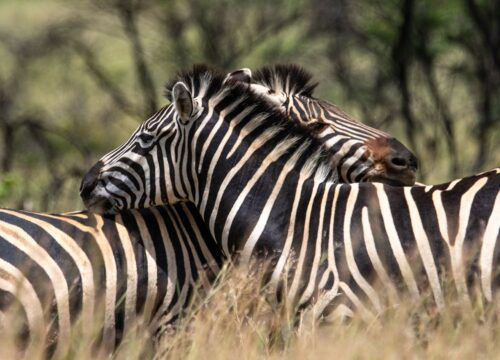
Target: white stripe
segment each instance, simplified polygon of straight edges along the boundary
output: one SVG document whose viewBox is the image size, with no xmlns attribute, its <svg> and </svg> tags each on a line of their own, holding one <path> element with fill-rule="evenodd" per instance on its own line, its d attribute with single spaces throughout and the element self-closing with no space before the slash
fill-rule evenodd
<svg viewBox="0 0 500 360">
<path fill-rule="evenodd" d="M 263 159 L 260 166 L 250 178 L 232 206 L 231 210 L 226 217 L 221 239 L 223 251 L 227 254 L 231 253 L 229 249 L 228 242 L 229 231 L 236 215 L 247 196 L 250 191 L 258 181 L 267 168 L 280 158 L 290 147 L 294 145 L 295 141 L 286 141 L 281 143 Z M 229 174 L 228 174 L 219 190 L 215 205 L 210 218 L 209 226 L 213 233 L 214 226 L 219 204 L 225 191 L 225 188 L 235 172 L 240 170 L 240 166 L 245 164 L 241 162 L 246 158 L 246 154 L 237 166 L 233 167 Z M 251 153 L 250 149 L 246 153 Z"/>
<path fill-rule="evenodd" d="M 350 190 L 347 201 L 344 219 L 343 229 L 345 250 L 347 264 L 350 272 L 355 281 L 366 294 L 378 312 L 382 312 L 382 308 L 380 300 L 375 290 L 363 276 L 359 270 L 354 254 L 354 249 L 351 237 L 351 221 L 359 190 L 359 187 L 354 184 L 350 187 Z"/>
<path fill-rule="evenodd" d="M 412 229 L 427 276 L 429 281 L 438 310 L 443 310 L 444 306 L 444 301 L 436 266 L 435 264 L 430 246 L 429 239 L 424 229 L 418 209 L 411 193 L 411 187 L 404 187 L 404 193 L 409 210 L 409 213 L 411 221 Z"/>
<path fill-rule="evenodd" d="M 142 239 L 145 249 L 145 253 L 147 265 L 147 274 L 148 278 L 147 291 L 143 314 L 145 322 L 148 324 L 153 314 L 153 309 L 157 295 L 157 267 L 155 247 L 146 223 L 142 215 L 138 212 L 134 210 L 133 214 L 138 226 L 141 240 Z"/>
<path fill-rule="evenodd" d="M 379 201 L 383 222 L 390 245 L 409 291 L 413 300 L 417 300 L 419 297 L 419 291 L 414 276 L 403 249 L 394 224 L 392 213 L 387 196 L 384 189 L 383 185 L 374 182 L 373 185 L 376 189 Z"/>
<path fill-rule="evenodd" d="M 239 123 L 248 113 L 252 108 L 247 108 L 242 111 L 235 119 L 228 124 L 228 129 L 225 130 L 226 132 L 222 140 L 217 146 L 217 150 L 212 157 L 208 170 L 207 174 L 214 174 L 215 167 L 219 162 L 222 152 L 228 141 L 230 136 L 234 134 L 234 129 Z M 206 204 L 206 199 L 208 199 L 208 195 L 211 188 L 212 177 L 210 175 L 207 179 L 203 193 L 203 211 Z M 203 163 L 203 159 L 206 152 L 206 148 L 212 141 L 213 136 L 207 139 L 204 147 L 202 151 L 202 156 L 200 160 L 199 168 L 199 172 L 201 172 L 201 167 Z M 220 116 L 225 116 L 224 111 Z M 223 122 L 222 119 L 219 122 L 220 125 Z M 212 134 L 215 135 L 215 132 Z"/>
<path fill-rule="evenodd" d="M 106 280 L 105 289 L 104 325 L 103 341 L 102 341 L 104 349 L 113 350 L 115 343 L 115 311 L 117 284 L 117 272 L 114 254 L 108 240 L 103 231 L 104 220 L 102 216 L 95 214 L 90 214 L 87 218 L 89 222 L 91 217 L 95 218 L 96 225 L 93 227 L 82 225 L 80 222 L 69 219 L 65 219 L 65 221 L 82 231 L 87 233 L 94 238 L 103 258 L 104 264 L 105 282 Z M 46 215 L 55 218 L 59 218 L 56 216 Z"/>
<path fill-rule="evenodd" d="M 115 220 L 116 224 L 116 229 L 121 241 L 122 246 L 125 257 L 126 274 L 127 274 L 126 278 L 127 285 L 125 299 L 124 329 L 132 329 L 132 325 L 134 324 L 136 316 L 137 284 L 137 266 L 132 242 L 128 230 L 123 223 L 122 215 L 117 215 Z"/>
<path fill-rule="evenodd" d="M 300 175 L 297 183 L 295 192 L 290 213 L 290 218 L 286 235 L 285 243 L 282 249 L 279 259 L 274 267 L 270 282 L 271 293 L 276 293 L 276 289 L 282 272 L 285 266 L 286 265 L 290 265 L 286 263 L 292 260 L 291 258 L 293 254 L 290 253 L 291 248 L 295 234 L 295 223 L 297 219 L 297 214 L 298 206 L 300 202 L 301 195 L 304 183 L 307 177 Z M 286 282 L 286 275 L 285 280 Z"/>
<path fill-rule="evenodd" d="M 167 294 L 166 299 L 170 300 L 162 305 L 161 310 L 158 312 L 163 324 L 170 321 L 175 316 L 181 312 L 184 308 L 187 300 L 188 290 L 188 286 L 194 287 L 193 277 L 191 271 L 191 264 L 186 247 L 183 241 L 178 242 L 181 248 L 183 259 L 183 263 L 182 265 L 185 271 L 185 277 L 183 285 L 179 283 L 180 279 L 175 278 L 173 283 L 170 280 L 172 273 L 170 270 L 170 262 L 169 260 L 168 269 L 169 285 L 174 286 L 168 292 L 172 291 L 171 294 Z M 173 298 L 172 296 L 176 293 L 178 294 L 177 301 L 171 308 L 168 313 L 165 311 Z M 172 222 L 177 238 L 181 238 L 181 234 L 176 221 Z M 171 213 L 171 209 L 169 209 L 169 215 L 172 220 L 175 216 Z M 177 271 L 177 265 L 173 271 Z M 172 244 L 168 247 L 170 247 L 173 251 Z M 173 256 L 176 256 L 175 252 L 173 252 Z M 181 289 L 178 288 L 182 285 Z"/>
<path fill-rule="evenodd" d="M 160 307 L 157 311 L 152 321 L 153 325 L 158 322 L 160 317 L 164 315 L 172 301 L 176 290 L 177 278 L 177 267 L 176 254 L 170 236 L 163 219 L 157 208 L 151 208 L 151 211 L 154 215 L 158 223 L 162 240 L 164 245 L 165 252 L 167 259 L 167 271 L 168 269 L 167 278 L 166 291 L 164 299 Z M 171 218 L 171 215 L 166 206 L 164 209 Z"/>
<path fill-rule="evenodd" d="M 46 250 L 33 240 L 29 234 L 22 229 L 3 222 L 1 228 L 3 238 L 24 253 L 43 269 L 51 281 L 54 292 L 57 309 L 57 318 L 59 330 L 57 346 L 55 352 L 55 357 L 67 354 L 69 348 L 70 332 L 70 324 L 69 291 L 64 274 L 59 266 L 46 251 Z"/>
<path fill-rule="evenodd" d="M 484 233 L 480 257 L 481 281 L 483 292 L 487 300 L 491 301 L 493 300 L 491 284 L 492 282 L 493 260 L 495 246 L 499 236 L 500 228 L 500 193 L 498 193 L 496 197 L 493 209 Z"/>
<path fill-rule="evenodd" d="M 453 189 L 462 179 L 454 179 L 456 180 L 451 181 L 448 186 L 444 191 L 449 191 Z"/>
<path fill-rule="evenodd" d="M 348 142 L 350 138 L 346 136 L 340 135 L 334 135 L 334 136 L 325 141 L 323 139 L 325 148 L 330 149 L 335 145 L 342 140 L 347 140 Z"/>
<path fill-rule="evenodd" d="M 301 151 L 296 151 L 285 164 L 278 178 L 275 182 L 271 193 L 269 196 L 256 224 L 248 238 L 246 239 L 244 247 L 241 253 L 241 263 L 248 266 L 254 248 L 262 233 L 266 227 L 272 209 L 275 201 L 283 187 L 283 183 L 290 172 L 294 170 L 294 166 L 301 155 Z"/>
<path fill-rule="evenodd" d="M 0 288 L 12 294 L 21 304 L 26 314 L 30 336 L 30 344 L 27 353 L 30 353 L 30 348 L 35 347 L 44 347 L 47 328 L 44 319 L 43 307 L 32 285 L 20 270 L 11 264 L 0 258 Z"/>
<path fill-rule="evenodd" d="M 92 266 L 90 261 L 86 254 L 70 235 L 49 223 L 32 216 L 28 216 L 22 212 L 18 212 L 2 209 L 2 212 L 37 225 L 43 229 L 65 250 L 75 263 L 81 278 L 82 288 L 82 304 L 81 315 L 83 323 L 87 323 L 93 319 L 95 303 L 95 289 Z M 93 330 L 89 327 L 83 327 L 84 336 L 89 335 L 89 331 Z M 67 222 L 65 218 L 59 218 L 60 221 Z"/>
<path fill-rule="evenodd" d="M 448 232 L 447 218 L 441 198 L 442 192 L 441 190 L 437 190 L 432 194 L 432 198 L 437 217 L 438 225 L 440 232 L 441 236 L 448 246 L 449 249 L 451 247 Z"/>
<path fill-rule="evenodd" d="M 309 301 L 313 293 L 315 287 L 317 274 L 320 263 L 322 256 L 323 231 L 325 214 L 326 202 L 330 188 L 328 183 L 323 191 L 323 194 L 320 205 L 320 213 L 316 239 L 316 246 L 314 250 L 314 258 L 312 263 L 310 275 L 308 280 L 306 289 L 303 291 L 302 296 L 299 303 L 303 304 L 308 301 Z"/>
<path fill-rule="evenodd" d="M 385 270 L 377 251 L 372 231 L 368 214 L 368 210 L 366 206 L 362 208 L 362 223 L 363 235 L 368 255 L 375 270 L 378 275 L 381 279 L 383 284 L 387 290 L 389 299 L 392 304 L 398 304 L 399 300 L 398 293 L 393 283 Z"/>
<path fill-rule="evenodd" d="M 340 289 L 343 291 L 346 296 L 354 305 L 358 310 L 359 313 L 364 320 L 370 323 L 374 320 L 374 314 L 367 309 L 363 303 L 352 290 L 349 285 L 344 282 L 342 282 L 338 285 L 340 285 Z"/>
<path fill-rule="evenodd" d="M 465 268 L 465 264 L 463 261 L 463 246 L 466 234 L 467 227 L 469 222 L 469 218 L 471 214 L 471 209 L 474 198 L 477 193 L 487 182 L 487 178 L 482 178 L 477 181 L 463 195 L 461 199 L 459 215 L 459 224 L 452 252 L 452 259 L 453 273 L 455 278 L 455 282 L 458 293 L 462 296 L 467 303 L 471 305 L 471 301 L 467 290 Z"/>
</svg>

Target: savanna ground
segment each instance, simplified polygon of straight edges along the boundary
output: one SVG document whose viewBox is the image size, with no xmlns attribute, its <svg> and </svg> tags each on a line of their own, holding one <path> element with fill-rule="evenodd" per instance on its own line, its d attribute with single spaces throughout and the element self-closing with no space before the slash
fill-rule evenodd
<svg viewBox="0 0 500 360">
<path fill-rule="evenodd" d="M 418 181 L 436 183 L 499 166 L 500 122 L 500 1 L 452 0 L 443 1 L 299 0 L 177 0 L 109 1 L 87 0 L 0 0 L 0 206 L 39 211 L 71 211 L 83 208 L 77 192 L 81 176 L 100 156 L 124 141 L 129 133 L 155 109 L 164 104 L 161 87 L 178 70 L 194 63 L 206 62 L 230 70 L 242 67 L 257 68 L 265 64 L 295 62 L 310 70 L 320 82 L 316 95 L 335 103 L 365 123 L 392 133 L 410 147 L 422 161 Z M 483 308 L 472 312 L 455 303 L 440 318 L 419 304 L 401 305 L 368 324 L 356 318 L 346 324 L 313 325 L 295 318 L 289 319 L 268 304 L 254 284 L 233 274 L 219 283 L 206 301 L 198 301 L 172 334 L 161 342 L 165 353 L 173 358 L 310 358 L 329 357 L 352 358 L 498 358 L 500 353 L 500 328 L 491 309 L 485 316 Z M 143 330 L 123 343 L 115 357 L 133 359 L 153 355 L 149 338 Z M 10 327 L 1 328 L 0 358 L 16 354 L 8 335 Z M 71 340 L 75 358 L 86 358 L 85 342 L 76 335 Z"/>
</svg>

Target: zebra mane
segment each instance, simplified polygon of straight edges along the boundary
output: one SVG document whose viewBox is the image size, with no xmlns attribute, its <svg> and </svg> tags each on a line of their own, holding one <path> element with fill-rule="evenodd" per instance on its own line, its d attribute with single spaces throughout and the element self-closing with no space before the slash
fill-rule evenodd
<svg viewBox="0 0 500 360">
<path fill-rule="evenodd" d="M 225 81 L 227 73 L 215 68 L 205 65 L 194 65 L 191 69 L 179 72 L 175 78 L 166 84 L 166 94 L 168 99 L 174 85 L 180 81 L 187 85 L 194 98 L 209 98 L 222 95 L 227 98 L 239 99 L 239 105 L 245 107 L 253 107 L 254 120 L 273 124 L 266 130 L 267 135 L 280 133 L 284 143 L 290 144 L 290 151 L 311 151 L 310 161 L 317 164 L 309 164 L 307 168 L 311 171 L 318 171 L 324 175 L 324 179 L 337 182 L 338 178 L 336 170 L 332 169 L 329 156 L 321 141 L 311 135 L 311 129 L 297 122 L 291 121 L 283 112 L 280 107 L 269 101 L 265 96 L 257 94 L 246 84 L 235 81 Z M 302 79 L 310 78 L 300 67 L 293 65 L 294 69 L 299 70 L 295 74 L 302 74 Z M 309 89 L 308 93 L 312 91 L 313 87 L 304 85 L 302 89 Z M 280 74 L 285 76 L 288 72 L 280 70 Z M 275 69 L 282 68 L 276 65 Z M 286 65 L 287 68 L 293 67 Z"/>
<path fill-rule="evenodd" d="M 253 74 L 252 79 L 253 83 L 261 84 L 275 91 L 281 91 L 290 95 L 300 95 L 312 98 L 314 90 L 318 84 L 317 82 L 312 82 L 312 75 L 301 67 L 295 64 L 278 64 L 270 67 L 264 67 L 258 70 Z"/>
<path fill-rule="evenodd" d="M 170 102 L 171 98 L 171 92 L 174 85 L 178 82 L 182 82 L 187 85 L 194 97 L 212 95 L 217 92 L 223 87 L 224 77 L 222 71 L 212 66 L 204 64 L 195 64 L 189 69 L 182 70 L 176 74 L 176 76 L 165 85 L 165 96 Z M 205 94 L 200 94 L 203 90 L 205 88 Z"/>
</svg>

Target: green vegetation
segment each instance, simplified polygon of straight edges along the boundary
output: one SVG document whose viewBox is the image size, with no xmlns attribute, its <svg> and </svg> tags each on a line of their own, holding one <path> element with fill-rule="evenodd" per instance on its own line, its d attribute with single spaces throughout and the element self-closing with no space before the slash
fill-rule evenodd
<svg viewBox="0 0 500 360">
<path fill-rule="evenodd" d="M 84 172 L 103 154 L 125 140 L 136 125 L 166 101 L 162 96 L 162 86 L 176 71 L 193 63 L 206 62 L 231 70 L 281 62 L 295 62 L 310 70 L 320 83 L 317 95 L 335 103 L 362 121 L 392 133 L 414 150 L 421 160 L 420 182 L 436 183 L 500 165 L 499 139 L 500 131 L 500 29 L 494 15 L 500 13 L 500 1 L 425 1 L 309 0 L 278 1 L 204 0 L 122 0 L 110 1 L 2 0 L 0 5 L 0 206 L 48 211 L 69 211 L 83 208 L 78 196 L 79 180 Z"/>
</svg>

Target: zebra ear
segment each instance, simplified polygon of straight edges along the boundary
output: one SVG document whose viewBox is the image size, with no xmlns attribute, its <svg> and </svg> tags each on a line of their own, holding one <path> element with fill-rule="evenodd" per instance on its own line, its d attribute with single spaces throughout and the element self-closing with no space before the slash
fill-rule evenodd
<svg viewBox="0 0 500 360">
<path fill-rule="evenodd" d="M 190 120 L 190 119 L 193 114 L 194 106 L 192 96 L 186 85 L 182 82 L 177 82 L 172 89 L 172 100 L 174 104 L 176 110 L 180 117 L 182 121 L 186 122 Z"/>
<path fill-rule="evenodd" d="M 252 77 L 252 73 L 250 69 L 246 68 L 241 68 L 243 69 L 236 70 L 230 73 L 228 73 L 224 80 L 225 83 L 229 81 L 241 82 L 250 84 Z"/>
</svg>

